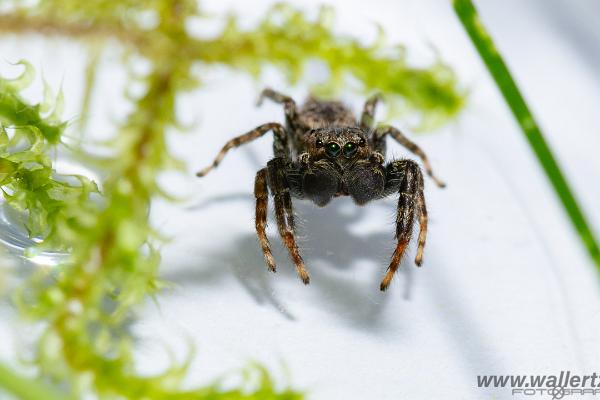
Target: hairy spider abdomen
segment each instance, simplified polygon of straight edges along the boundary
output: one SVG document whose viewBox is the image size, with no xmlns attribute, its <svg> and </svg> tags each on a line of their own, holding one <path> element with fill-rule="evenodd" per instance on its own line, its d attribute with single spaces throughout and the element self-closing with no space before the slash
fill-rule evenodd
<svg viewBox="0 0 600 400">
<path fill-rule="evenodd" d="M 353 126 L 357 126 L 357 122 L 351 110 L 346 107 L 343 103 L 335 101 L 323 101 L 317 100 L 311 97 L 304 104 L 301 108 L 298 114 L 298 123 L 306 130 L 324 128 L 334 126 L 340 127 Z"/>
</svg>

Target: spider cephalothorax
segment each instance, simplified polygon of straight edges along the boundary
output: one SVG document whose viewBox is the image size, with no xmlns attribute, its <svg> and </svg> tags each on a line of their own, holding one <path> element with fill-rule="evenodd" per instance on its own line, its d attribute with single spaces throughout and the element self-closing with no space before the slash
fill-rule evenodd
<svg viewBox="0 0 600 400">
<path fill-rule="evenodd" d="M 392 126 L 373 127 L 374 112 L 379 96 L 374 96 L 366 102 L 360 121 L 356 121 L 349 109 L 339 102 L 321 101 L 311 98 L 299 109 L 291 98 L 266 88 L 260 96 L 285 105 L 286 126 L 276 123 L 263 124 L 255 129 L 226 143 L 212 164 L 198 173 L 201 178 L 220 163 L 227 151 L 261 136 L 272 130 L 274 134 L 274 158 L 268 162 L 266 167 L 258 171 L 255 182 L 256 214 L 256 230 L 268 268 L 274 272 L 276 268 L 266 233 L 267 210 L 269 189 L 274 200 L 278 230 L 303 282 L 309 284 L 309 277 L 295 240 L 293 211 L 291 197 L 310 200 L 319 206 L 324 206 L 337 196 L 349 196 L 359 205 L 394 194 L 399 196 L 396 226 L 397 245 L 380 289 L 385 290 L 389 285 L 412 235 L 414 220 L 418 217 L 419 225 L 418 245 L 415 263 L 421 265 L 427 230 L 427 214 L 423 189 L 423 179 L 420 167 L 412 160 L 393 160 L 385 165 L 386 136 L 390 135 L 409 150 L 420 157 L 427 173 L 441 188 L 445 185 L 434 176 L 423 151 Z"/>
<path fill-rule="evenodd" d="M 301 184 L 292 184 L 292 188 L 302 188 L 302 192 L 294 192 L 297 196 L 309 199 L 319 206 L 324 206 L 335 196 L 350 195 L 357 204 L 363 204 L 373 198 L 379 197 L 383 193 L 385 181 L 385 172 L 382 165 L 383 155 L 373 150 L 368 142 L 369 131 L 360 127 L 333 127 L 313 129 L 307 132 L 304 148 L 300 148 L 301 153 L 298 158 L 299 165 L 302 175 Z"/>
</svg>

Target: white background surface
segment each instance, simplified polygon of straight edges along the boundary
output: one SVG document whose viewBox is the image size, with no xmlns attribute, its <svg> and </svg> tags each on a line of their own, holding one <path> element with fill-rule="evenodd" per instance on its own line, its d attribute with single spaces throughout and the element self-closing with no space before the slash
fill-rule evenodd
<svg viewBox="0 0 600 400">
<path fill-rule="evenodd" d="M 295 387 L 307 390 L 311 399 L 347 399 L 512 398 L 509 389 L 477 389 L 477 374 L 558 374 L 562 369 L 584 374 L 600 371 L 600 289 L 598 277 L 528 147 L 446 1 L 328 1 L 336 6 L 339 32 L 370 39 L 375 36 L 374 22 L 382 24 L 391 43 L 404 42 L 417 63 L 432 59 L 430 44 L 456 69 L 464 85 L 470 89 L 469 106 L 458 121 L 437 133 L 412 137 L 426 150 L 438 175 L 449 184 L 443 191 L 426 181 L 426 196 L 431 220 L 423 268 L 413 266 L 414 245 L 387 293 L 377 289 L 394 247 L 395 197 L 359 208 L 347 199 L 337 199 L 322 210 L 302 201 L 295 201 L 301 250 L 312 278 L 308 288 L 301 284 L 278 238 L 271 218 L 269 232 L 279 273 L 268 274 L 254 232 L 253 178 L 272 155 L 269 136 L 229 154 L 219 168 L 200 181 L 192 173 L 207 164 L 228 139 L 267 121 L 283 121 L 282 107 L 269 103 L 255 109 L 255 99 L 264 85 L 272 86 L 303 100 L 305 88 L 285 88 L 274 74 L 258 85 L 245 76 L 221 69 L 204 70 L 204 88 L 180 100 L 182 120 L 197 123 L 190 134 L 173 134 L 169 140 L 174 153 L 188 162 L 189 176 L 166 174 L 161 180 L 165 188 L 187 199 L 179 204 L 156 203 L 153 212 L 154 223 L 173 240 L 163 248 L 163 276 L 177 285 L 159 298 L 159 306 L 149 301 L 133 328 L 139 339 L 139 368 L 150 373 L 162 370 L 168 363 L 167 347 L 184 360 L 191 340 L 198 350 L 188 383 L 204 383 L 253 359 L 264 364 L 283 382 L 288 378 Z M 587 1 L 483 1 L 476 4 L 531 106 L 593 225 L 600 226 L 600 165 L 599 80 L 594 62 L 600 53 L 595 45 L 586 19 L 595 6 Z M 49 83 L 64 81 L 68 117 L 77 117 L 84 58 L 81 46 L 38 40 L 1 39 L 0 54 L 9 61 L 27 58 L 42 68 Z M 124 115 L 122 92 L 123 75 L 109 55 L 104 64 L 94 104 L 94 135 L 107 136 L 111 122 Z M 229 9 L 246 16 L 249 25 L 264 14 L 271 1 L 214 1 L 205 1 L 205 9 L 221 14 Z M 0 326 L 0 355 L 14 357 L 16 325 L 8 310 L 2 311 L 8 322 Z M 399 145 L 389 141 L 388 156 L 409 156 Z M 364 99 L 348 94 L 344 98 L 358 113 Z M 316 10 L 317 0 L 300 2 L 306 10 Z"/>
</svg>

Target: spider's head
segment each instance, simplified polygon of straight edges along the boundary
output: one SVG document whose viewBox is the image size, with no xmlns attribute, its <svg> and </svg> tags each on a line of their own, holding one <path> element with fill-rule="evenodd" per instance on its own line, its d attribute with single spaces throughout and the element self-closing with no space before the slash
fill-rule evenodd
<svg viewBox="0 0 600 400">
<path fill-rule="evenodd" d="M 346 165 L 351 164 L 360 159 L 366 159 L 372 154 L 367 139 L 367 132 L 359 127 L 327 127 L 312 130 L 309 135 L 308 144 L 308 152 L 312 160 L 327 160 L 344 168 Z"/>
</svg>

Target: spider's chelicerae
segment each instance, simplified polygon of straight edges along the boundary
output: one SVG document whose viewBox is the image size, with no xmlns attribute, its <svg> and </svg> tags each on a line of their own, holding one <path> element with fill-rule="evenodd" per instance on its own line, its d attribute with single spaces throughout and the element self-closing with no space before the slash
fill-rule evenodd
<svg viewBox="0 0 600 400">
<path fill-rule="evenodd" d="M 292 197 L 311 200 L 318 206 L 325 206 L 336 196 L 350 196 L 358 206 L 394 194 L 399 196 L 396 223 L 396 247 L 389 266 L 380 286 L 382 292 L 388 287 L 398 267 L 404 252 L 411 239 L 414 220 L 419 219 L 418 246 L 415 261 L 416 265 L 421 266 L 427 231 L 427 214 L 423 188 L 424 184 L 421 169 L 415 161 L 404 159 L 391 161 L 385 164 L 386 136 L 390 135 L 402 145 L 420 158 L 427 173 L 439 187 L 445 184 L 435 177 L 424 152 L 397 129 L 391 126 L 373 127 L 375 108 L 380 96 L 374 95 L 365 104 L 360 121 L 356 120 L 351 111 L 340 102 L 322 101 L 310 98 L 299 109 L 293 99 L 267 88 L 261 95 L 259 105 L 265 97 L 284 106 L 286 126 L 274 122 L 264 124 L 245 134 L 228 141 L 221 150 L 211 165 L 197 173 L 200 178 L 217 166 L 229 150 L 249 142 L 272 130 L 274 137 L 274 158 L 268 162 L 266 167 L 257 172 L 254 189 L 256 201 L 256 231 L 268 269 L 275 272 L 276 266 L 266 233 L 269 189 L 274 200 L 278 230 L 296 268 L 299 277 L 305 284 L 309 284 L 309 276 L 295 240 Z"/>
</svg>

